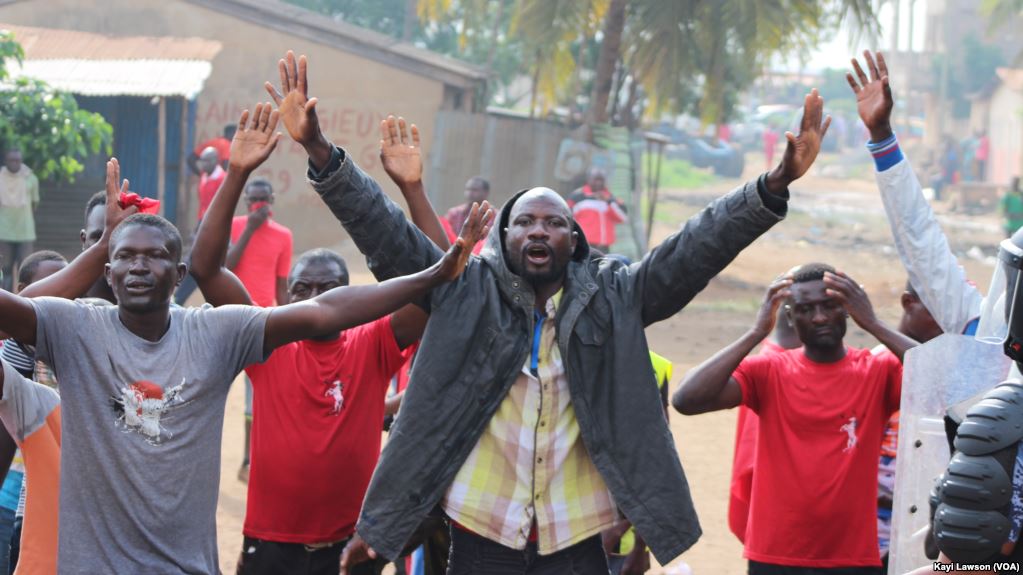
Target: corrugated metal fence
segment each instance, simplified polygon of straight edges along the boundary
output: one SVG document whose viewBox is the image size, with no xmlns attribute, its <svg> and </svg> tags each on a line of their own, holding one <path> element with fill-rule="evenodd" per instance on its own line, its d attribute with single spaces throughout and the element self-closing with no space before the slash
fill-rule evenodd
<svg viewBox="0 0 1023 575">
<path fill-rule="evenodd" d="M 489 114 L 473 114 L 441 110 L 437 116 L 427 169 L 426 180 L 431 199 L 441 214 L 448 208 L 464 202 L 464 184 L 469 177 L 480 175 L 491 182 L 491 202 L 499 206 L 518 191 L 525 188 L 543 186 L 558 189 L 560 184 L 553 176 L 560 142 L 570 134 L 566 127 L 548 122 Z"/>
</svg>

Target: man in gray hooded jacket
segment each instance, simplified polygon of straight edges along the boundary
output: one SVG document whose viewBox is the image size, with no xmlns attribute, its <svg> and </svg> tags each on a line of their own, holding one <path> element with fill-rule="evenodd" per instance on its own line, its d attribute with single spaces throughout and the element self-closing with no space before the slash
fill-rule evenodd
<svg viewBox="0 0 1023 575">
<path fill-rule="evenodd" d="M 686 481 L 655 387 L 643 328 L 678 312 L 745 247 L 786 215 L 789 183 L 802 176 L 814 161 L 830 119 L 822 122 L 823 101 L 814 90 L 806 99 L 800 136 L 788 134 L 788 147 L 780 166 L 713 202 L 636 264 L 590 257 L 588 245 L 563 199 L 547 187 L 520 192 L 504 206 L 479 257 L 472 258 L 461 277 L 416 302 L 431 314 L 411 376 L 399 422 L 392 430 L 365 499 L 358 527 L 361 539 L 341 565 L 367 554 L 396 557 L 425 516 L 439 505 L 452 520 L 452 551 L 448 573 L 528 573 L 607 572 L 598 533 L 612 524 L 618 511 L 632 522 L 660 562 L 666 563 L 693 545 L 701 533 Z M 350 158 L 321 134 L 315 110 L 317 99 L 307 97 L 306 60 L 290 53 L 280 63 L 281 89 L 266 85 L 292 138 L 309 152 L 311 184 L 360 248 L 377 280 L 413 273 L 435 263 L 443 254 Z M 410 143 L 403 129 L 393 129 L 390 139 Z"/>
</svg>

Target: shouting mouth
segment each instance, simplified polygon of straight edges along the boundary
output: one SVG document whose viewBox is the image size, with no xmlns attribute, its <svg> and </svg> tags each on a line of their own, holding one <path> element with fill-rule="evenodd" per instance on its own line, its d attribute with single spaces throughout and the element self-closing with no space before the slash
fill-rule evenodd
<svg viewBox="0 0 1023 575">
<path fill-rule="evenodd" d="M 538 243 L 527 246 L 524 251 L 525 251 L 526 260 L 531 264 L 535 266 L 545 266 L 551 259 L 551 253 L 550 248 L 543 244 Z"/>
</svg>

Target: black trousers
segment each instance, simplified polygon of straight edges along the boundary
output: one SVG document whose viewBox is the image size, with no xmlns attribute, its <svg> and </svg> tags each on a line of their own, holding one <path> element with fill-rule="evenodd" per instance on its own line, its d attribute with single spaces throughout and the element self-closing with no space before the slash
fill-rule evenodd
<svg viewBox="0 0 1023 575">
<path fill-rule="evenodd" d="M 843 567 L 829 568 L 786 566 L 770 564 L 749 560 L 748 575 L 884 575 L 880 567 Z"/>
<path fill-rule="evenodd" d="M 447 575 L 609 575 L 607 559 L 599 536 L 592 537 L 561 551 L 548 555 L 538 555 L 536 543 L 531 543 L 523 550 L 512 549 L 459 528 L 451 527 L 452 540 Z"/>
<path fill-rule="evenodd" d="M 340 571 L 340 557 L 347 540 L 328 547 L 312 550 L 301 544 L 273 542 L 245 537 L 237 568 L 236 575 L 338 575 Z M 352 575 L 379 575 L 386 564 L 385 560 L 379 559 L 360 563 L 348 571 Z"/>
</svg>

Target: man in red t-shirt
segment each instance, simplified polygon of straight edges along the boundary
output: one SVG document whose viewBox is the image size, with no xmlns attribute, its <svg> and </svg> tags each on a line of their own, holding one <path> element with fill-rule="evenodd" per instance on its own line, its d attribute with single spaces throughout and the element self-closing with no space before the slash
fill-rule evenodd
<svg viewBox="0 0 1023 575">
<path fill-rule="evenodd" d="M 244 194 L 248 215 L 235 217 L 231 226 L 231 246 L 226 257 L 226 266 L 232 270 L 245 287 L 255 305 L 262 307 L 271 307 L 288 303 L 288 276 L 291 265 L 293 238 L 290 230 L 272 219 L 271 207 L 274 202 L 273 187 L 267 179 L 256 179 L 247 184 Z M 246 394 L 245 411 L 245 435 L 243 458 L 238 478 L 245 483 L 249 476 L 251 427 L 253 416 L 253 393 L 251 382 L 247 377 L 245 389 Z"/>
<path fill-rule="evenodd" d="M 200 155 L 198 163 L 201 172 L 198 193 L 199 204 L 197 216 L 197 222 L 202 220 L 213 198 L 226 177 L 226 171 L 221 167 L 219 154 L 215 148 L 211 146 L 204 149 Z"/>
<path fill-rule="evenodd" d="M 582 229 L 591 247 L 605 254 L 609 253 L 616 240 L 616 225 L 626 221 L 626 209 L 623 203 L 613 195 L 606 185 L 606 174 L 600 168 L 592 168 L 589 173 L 586 185 L 573 192 L 567 199 L 576 222 Z"/>
<path fill-rule="evenodd" d="M 811 574 L 838 572 L 845 574 L 879 574 L 880 563 L 876 527 L 878 451 L 887 419 L 899 406 L 902 373 L 901 358 L 915 342 L 878 320 L 862 287 L 842 273 L 825 264 L 806 264 L 771 285 L 754 327 L 741 338 L 688 373 L 671 401 L 679 412 L 690 415 L 745 405 L 759 415 L 759 433 L 750 512 L 744 545 L 750 575 Z M 778 307 L 785 301 L 787 315 L 804 347 L 768 355 L 748 355 L 771 332 Z M 868 350 L 845 347 L 847 315 L 894 353 L 875 355 Z"/>
<path fill-rule="evenodd" d="M 193 173 L 199 177 L 202 173 L 199 163 L 199 160 L 202 153 L 207 147 L 212 147 L 217 150 L 220 163 L 226 170 L 230 155 L 230 149 L 231 143 L 237 130 L 237 124 L 226 124 L 223 129 L 223 135 L 210 139 L 204 141 L 197 145 L 187 159 L 187 164 Z"/>
</svg>

